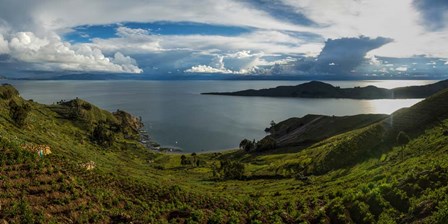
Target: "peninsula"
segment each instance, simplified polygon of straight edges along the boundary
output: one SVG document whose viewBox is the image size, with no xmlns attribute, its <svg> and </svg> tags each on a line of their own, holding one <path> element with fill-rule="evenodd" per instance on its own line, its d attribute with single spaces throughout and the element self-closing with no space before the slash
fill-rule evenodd
<svg viewBox="0 0 448 224">
<path fill-rule="evenodd" d="M 448 88 L 448 80 L 444 80 L 432 84 L 417 86 L 400 87 L 391 89 L 381 88 L 370 85 L 365 87 L 343 88 L 319 81 L 313 81 L 293 86 L 280 86 L 273 88 L 255 90 L 251 89 L 233 92 L 217 92 L 201 93 L 205 95 L 218 95 L 241 96 L 281 97 L 312 98 L 337 98 L 360 99 L 400 99 L 425 98 L 430 96 L 443 89 Z"/>
</svg>

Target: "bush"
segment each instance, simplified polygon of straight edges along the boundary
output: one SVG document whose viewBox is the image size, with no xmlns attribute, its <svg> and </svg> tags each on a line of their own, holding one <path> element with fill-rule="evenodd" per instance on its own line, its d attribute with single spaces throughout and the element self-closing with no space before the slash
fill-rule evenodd
<svg viewBox="0 0 448 224">
<path fill-rule="evenodd" d="M 191 160 L 190 160 L 184 155 L 182 155 L 181 158 L 181 165 L 191 165 Z"/>
<path fill-rule="evenodd" d="M 265 151 L 275 149 L 276 145 L 276 141 L 271 137 L 267 137 L 265 138 L 264 138 L 258 142 L 257 141 L 256 147 L 256 151 Z"/>
<path fill-rule="evenodd" d="M 91 139 L 95 142 L 100 145 L 107 146 L 111 146 L 114 140 L 114 134 L 109 130 L 104 122 L 100 122 L 95 128 L 92 133 Z"/>
<path fill-rule="evenodd" d="M 220 163 L 221 165 L 219 171 L 222 175 L 222 178 L 227 179 L 242 179 L 244 175 L 244 164 L 240 163 L 241 162 L 227 160 L 224 160 L 220 161 Z"/>
<path fill-rule="evenodd" d="M 433 218 L 434 223 L 447 223 L 448 221 L 448 200 L 443 200 L 445 201 L 440 202 L 438 208 L 437 206 L 437 210 L 434 214 L 434 218 Z"/>
<path fill-rule="evenodd" d="M 247 152 L 251 152 L 255 147 L 255 140 L 253 141 L 251 141 L 247 139 L 243 139 L 240 143 L 239 145 L 240 149 L 242 149 Z"/>
<path fill-rule="evenodd" d="M 10 110 L 10 114 L 11 118 L 15 123 L 17 126 L 22 127 L 25 123 L 27 117 L 31 109 L 29 105 L 25 103 L 22 105 L 17 104 L 14 100 L 11 100 L 9 104 Z"/>
</svg>

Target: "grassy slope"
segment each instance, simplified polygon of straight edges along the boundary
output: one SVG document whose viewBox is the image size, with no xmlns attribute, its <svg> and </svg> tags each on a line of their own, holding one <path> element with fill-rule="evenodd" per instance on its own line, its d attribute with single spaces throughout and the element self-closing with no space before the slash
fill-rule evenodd
<svg viewBox="0 0 448 224">
<path fill-rule="evenodd" d="M 362 115 L 346 116 L 339 117 L 337 116 L 311 115 L 307 115 L 301 118 L 290 118 L 275 125 L 269 129 L 270 133 L 272 134 L 267 137 L 273 137 L 276 142 L 276 147 L 297 146 L 308 146 L 313 143 L 315 143 L 336 135 L 355 129 L 361 128 L 384 119 L 387 118 L 387 115 L 377 114 L 360 114 Z"/>
<path fill-rule="evenodd" d="M 133 140 L 124 139 L 122 135 L 117 135 L 117 141 L 110 147 L 105 148 L 92 143 L 89 138 L 90 131 L 86 123 L 64 119 L 51 107 L 30 102 L 32 109 L 24 128 L 16 128 L 9 116 L 8 100 L 0 99 L 0 148 L 1 152 L 0 187 L 0 218 L 10 221 L 65 222 L 72 220 L 95 222 L 132 221 L 136 222 L 241 223 L 267 223 L 326 222 L 339 223 L 354 222 L 359 223 L 392 222 L 446 222 L 448 210 L 447 186 L 448 182 L 448 136 L 443 124 L 430 122 L 438 119 L 447 126 L 446 111 L 437 107 L 448 99 L 445 92 L 408 110 L 403 110 L 394 114 L 394 125 L 387 121 L 332 137 L 297 153 L 274 153 L 246 154 L 238 150 L 221 153 L 198 154 L 198 158 L 206 163 L 198 167 L 180 166 L 180 155 L 150 153 Z M 211 165 L 224 157 L 244 162 L 246 180 L 215 181 L 211 174 Z M 395 139 L 397 130 L 406 130 L 413 138 L 407 145 L 397 146 L 391 140 L 379 150 L 368 146 L 377 145 L 377 137 Z M 42 159 L 19 148 L 24 143 L 46 144 L 51 146 L 53 154 Z M 351 160 L 351 163 L 326 165 L 334 155 Z M 93 160 L 98 166 L 92 171 L 86 171 L 78 165 Z M 103 116 L 113 119 L 108 112 L 94 109 L 93 122 Z M 359 151 L 353 158 L 351 149 Z M 14 96 L 15 100 L 23 102 L 18 96 Z"/>
</svg>

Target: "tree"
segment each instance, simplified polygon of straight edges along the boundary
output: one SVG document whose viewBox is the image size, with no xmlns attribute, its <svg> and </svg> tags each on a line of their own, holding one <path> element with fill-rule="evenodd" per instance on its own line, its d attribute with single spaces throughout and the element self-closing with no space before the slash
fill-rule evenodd
<svg viewBox="0 0 448 224">
<path fill-rule="evenodd" d="M 186 165 L 190 164 L 190 162 L 185 155 L 182 155 L 181 158 L 181 165 Z"/>
<path fill-rule="evenodd" d="M 270 125 L 269 132 L 274 135 L 275 133 L 275 128 L 276 124 L 275 121 L 272 120 L 270 123 Z"/>
<path fill-rule="evenodd" d="M 194 166 L 199 166 L 199 163 L 197 162 L 199 162 L 197 158 L 197 154 L 194 152 L 191 154 L 192 158 L 191 164 Z"/>
<path fill-rule="evenodd" d="M 240 149 L 244 149 L 245 145 L 247 144 L 249 140 L 248 139 L 244 139 L 240 142 L 239 147 Z"/>
<path fill-rule="evenodd" d="M 17 126 L 22 127 L 25 123 L 26 119 L 28 116 L 29 112 L 31 109 L 29 105 L 25 103 L 22 105 L 17 104 L 14 100 L 11 100 L 9 104 L 10 110 L 10 116 Z"/>
<path fill-rule="evenodd" d="M 239 147 L 247 152 L 248 152 L 252 151 L 255 147 L 255 143 L 247 139 L 243 139 L 240 143 Z"/>
</svg>

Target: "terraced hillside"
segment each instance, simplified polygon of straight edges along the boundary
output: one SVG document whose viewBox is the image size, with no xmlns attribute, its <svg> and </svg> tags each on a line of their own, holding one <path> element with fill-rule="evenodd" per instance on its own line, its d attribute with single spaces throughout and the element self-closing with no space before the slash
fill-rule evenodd
<svg viewBox="0 0 448 224">
<path fill-rule="evenodd" d="M 11 85 L 0 86 L 0 222 L 17 223 L 261 223 L 448 223 L 448 91 L 443 91 L 412 107 L 398 111 L 389 118 L 362 122 L 354 130 L 344 129 L 317 140 L 309 146 L 288 145 L 277 150 L 257 151 L 234 150 L 223 152 L 192 154 L 166 154 L 149 151 L 137 141 L 138 120 L 125 112 L 110 113 L 79 99 L 52 105 L 43 105 L 23 99 Z"/>
</svg>

